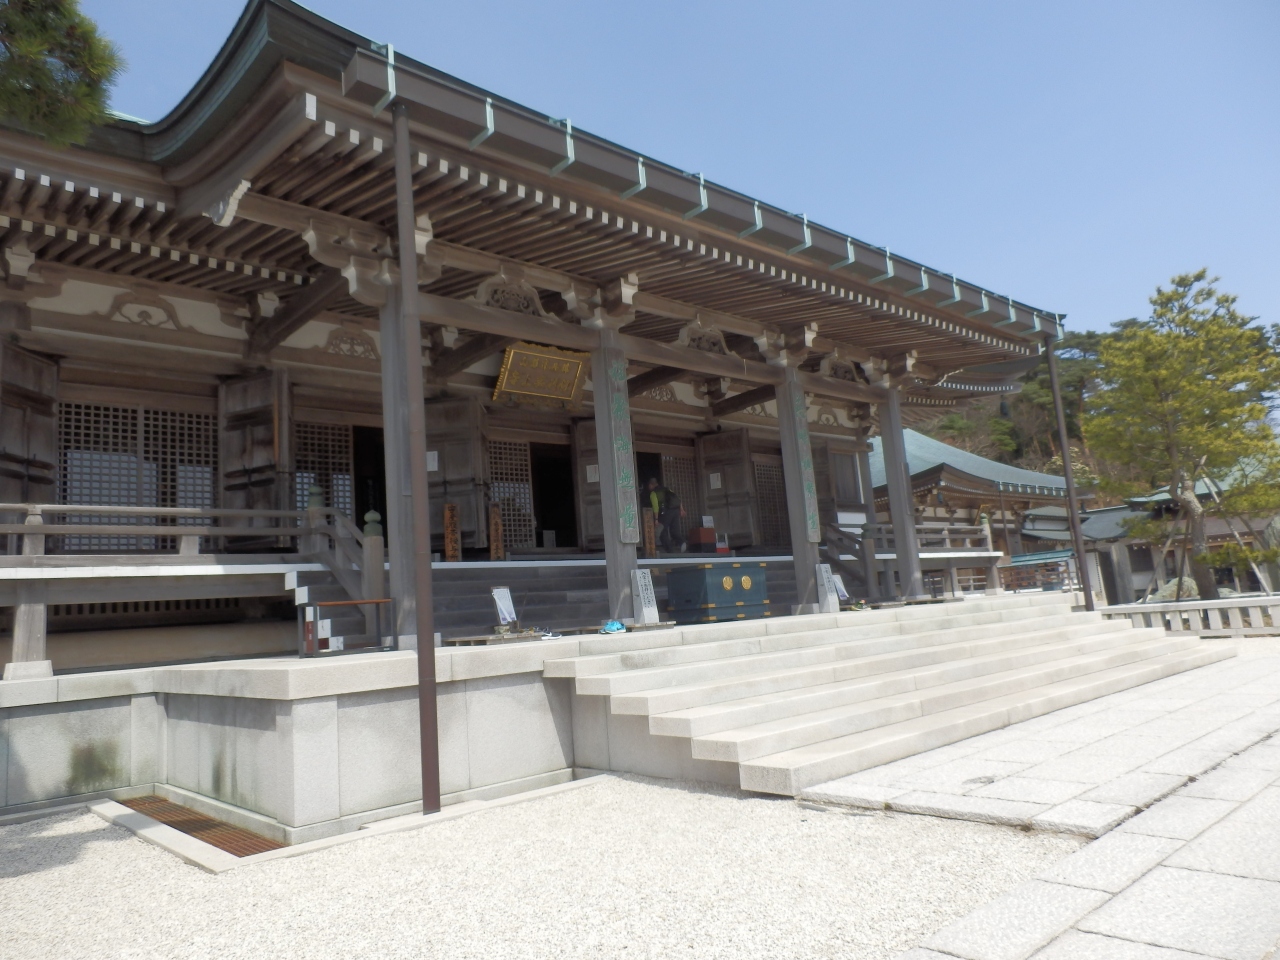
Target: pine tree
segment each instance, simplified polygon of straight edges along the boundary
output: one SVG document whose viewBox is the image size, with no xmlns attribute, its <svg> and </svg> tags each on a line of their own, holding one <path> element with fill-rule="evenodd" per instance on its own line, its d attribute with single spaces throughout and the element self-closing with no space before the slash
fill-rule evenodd
<svg viewBox="0 0 1280 960">
<path fill-rule="evenodd" d="M 1193 488 L 1198 469 L 1220 479 L 1248 464 L 1250 471 L 1264 477 L 1280 459 L 1276 436 L 1267 421 L 1271 399 L 1280 383 L 1276 335 L 1235 310 L 1236 297 L 1218 291 L 1205 270 L 1173 277 L 1169 289 L 1156 288 L 1149 320 L 1119 324 L 1117 334 L 1103 340 L 1099 348 L 1100 367 L 1097 388 L 1086 397 L 1083 431 L 1092 449 L 1104 458 L 1133 465 L 1148 465 L 1166 480 L 1170 496 L 1180 505 L 1191 526 L 1192 572 L 1202 599 L 1218 596 L 1212 571 L 1204 559 L 1207 549 L 1203 507 Z"/>
<path fill-rule="evenodd" d="M 92 127 L 106 122 L 109 89 L 124 64 L 114 44 L 99 35 L 96 25 L 81 13 L 77 0 L 0 0 L 0 117 L 5 122 L 43 138 L 57 146 L 85 142 Z"/>
</svg>

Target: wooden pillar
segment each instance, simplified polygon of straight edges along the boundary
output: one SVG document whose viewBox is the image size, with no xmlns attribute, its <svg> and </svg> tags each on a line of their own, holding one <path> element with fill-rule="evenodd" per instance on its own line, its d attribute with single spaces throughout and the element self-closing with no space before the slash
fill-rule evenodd
<svg viewBox="0 0 1280 960">
<path fill-rule="evenodd" d="M 879 581 L 879 564 L 875 558 L 876 549 L 874 536 L 869 535 L 869 527 L 877 522 L 873 482 L 870 464 L 869 447 L 865 446 L 854 454 L 857 469 L 860 494 L 864 504 L 867 525 L 862 540 L 862 565 L 869 598 L 876 599 L 881 596 Z"/>
<path fill-rule="evenodd" d="M 392 286 L 380 314 L 383 418 L 384 428 L 384 454 L 387 514 L 386 537 L 390 564 L 389 595 L 394 600 L 397 635 L 402 649 L 416 649 L 417 626 L 416 607 L 416 564 L 413 540 L 413 514 L 408 411 L 404 402 L 407 376 L 405 351 L 395 348 L 403 341 L 399 288 Z"/>
<path fill-rule="evenodd" d="M 20 591 L 21 601 L 15 606 L 11 662 L 4 667 L 3 680 L 52 677 L 52 665 L 46 653 L 47 610 L 43 595 L 43 586 L 33 584 Z M 43 556 L 45 536 L 41 535 L 23 535 L 22 556 Z M 31 508 L 24 523 L 36 526 L 44 521 L 39 508 Z"/>
<path fill-rule="evenodd" d="M 641 537 L 627 381 L 627 361 L 619 340 L 616 321 L 601 317 L 596 320 L 600 330 L 600 345 L 592 354 L 592 385 L 609 602 L 609 618 L 619 620 L 634 618 L 632 573 L 637 567 L 637 546 Z"/>
<path fill-rule="evenodd" d="M 791 544 L 797 591 L 797 606 L 794 613 L 818 613 L 817 568 L 821 538 L 821 528 L 807 415 L 807 400 L 799 382 L 799 370 L 789 364 L 784 369 L 784 380 L 775 390 Z"/>
<path fill-rule="evenodd" d="M 888 389 L 888 401 L 880 406 L 880 425 L 891 519 L 894 532 L 896 563 L 901 593 L 904 599 L 917 599 L 925 597 L 916 532 L 914 502 L 911 492 L 909 469 L 907 464 L 900 406 L 901 402 L 900 388 L 895 386 Z"/>
</svg>

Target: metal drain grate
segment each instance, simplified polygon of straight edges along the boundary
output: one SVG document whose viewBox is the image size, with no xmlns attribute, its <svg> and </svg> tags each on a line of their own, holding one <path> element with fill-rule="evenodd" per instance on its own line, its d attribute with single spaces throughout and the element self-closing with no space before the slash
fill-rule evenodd
<svg viewBox="0 0 1280 960">
<path fill-rule="evenodd" d="M 118 801 L 123 805 L 186 834 L 238 857 L 243 857 L 283 848 L 283 844 L 188 809 L 155 795 L 149 795 Z"/>
</svg>

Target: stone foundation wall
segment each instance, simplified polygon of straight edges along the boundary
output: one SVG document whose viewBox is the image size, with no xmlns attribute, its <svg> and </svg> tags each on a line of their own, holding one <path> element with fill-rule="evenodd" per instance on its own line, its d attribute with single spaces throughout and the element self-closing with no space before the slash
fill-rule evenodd
<svg viewBox="0 0 1280 960">
<path fill-rule="evenodd" d="M 362 823 L 421 809 L 415 653 L 389 653 L 305 661 L 287 658 L 106 672 L 0 683 L 0 816 L 20 814 L 90 798 L 131 796 L 154 792 L 286 842 L 300 842 L 355 829 Z M 493 797 L 572 779 L 574 761 L 571 681 L 542 677 L 542 660 L 577 652 L 553 642 L 437 651 L 442 798 L 445 803 Z"/>
</svg>

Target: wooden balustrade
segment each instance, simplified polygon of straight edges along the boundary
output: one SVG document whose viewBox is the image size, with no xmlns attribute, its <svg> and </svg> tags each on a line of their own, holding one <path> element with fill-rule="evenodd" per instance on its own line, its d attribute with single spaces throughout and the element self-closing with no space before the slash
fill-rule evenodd
<svg viewBox="0 0 1280 960">
<path fill-rule="evenodd" d="M 920 551 L 929 553 L 954 552 L 993 551 L 987 527 L 978 525 L 965 525 L 926 521 L 916 524 L 916 535 Z M 874 540 L 876 551 L 894 552 L 895 548 L 893 529 L 890 524 L 870 523 L 864 526 L 863 538 Z"/>
<path fill-rule="evenodd" d="M 360 541 L 359 532 L 347 518 L 328 508 L 320 508 L 320 515 L 311 517 L 307 511 L 61 504 L 0 504 L 0 532 L 0 536 L 21 536 L 26 540 L 49 537 L 70 538 L 87 541 L 90 547 L 102 541 L 98 538 L 129 538 L 130 547 L 112 552 L 198 554 L 200 538 L 302 538 L 315 535 Z M 77 554 L 104 552 L 97 549 L 80 549 L 55 542 L 52 549 L 41 548 L 39 552 Z"/>
</svg>

